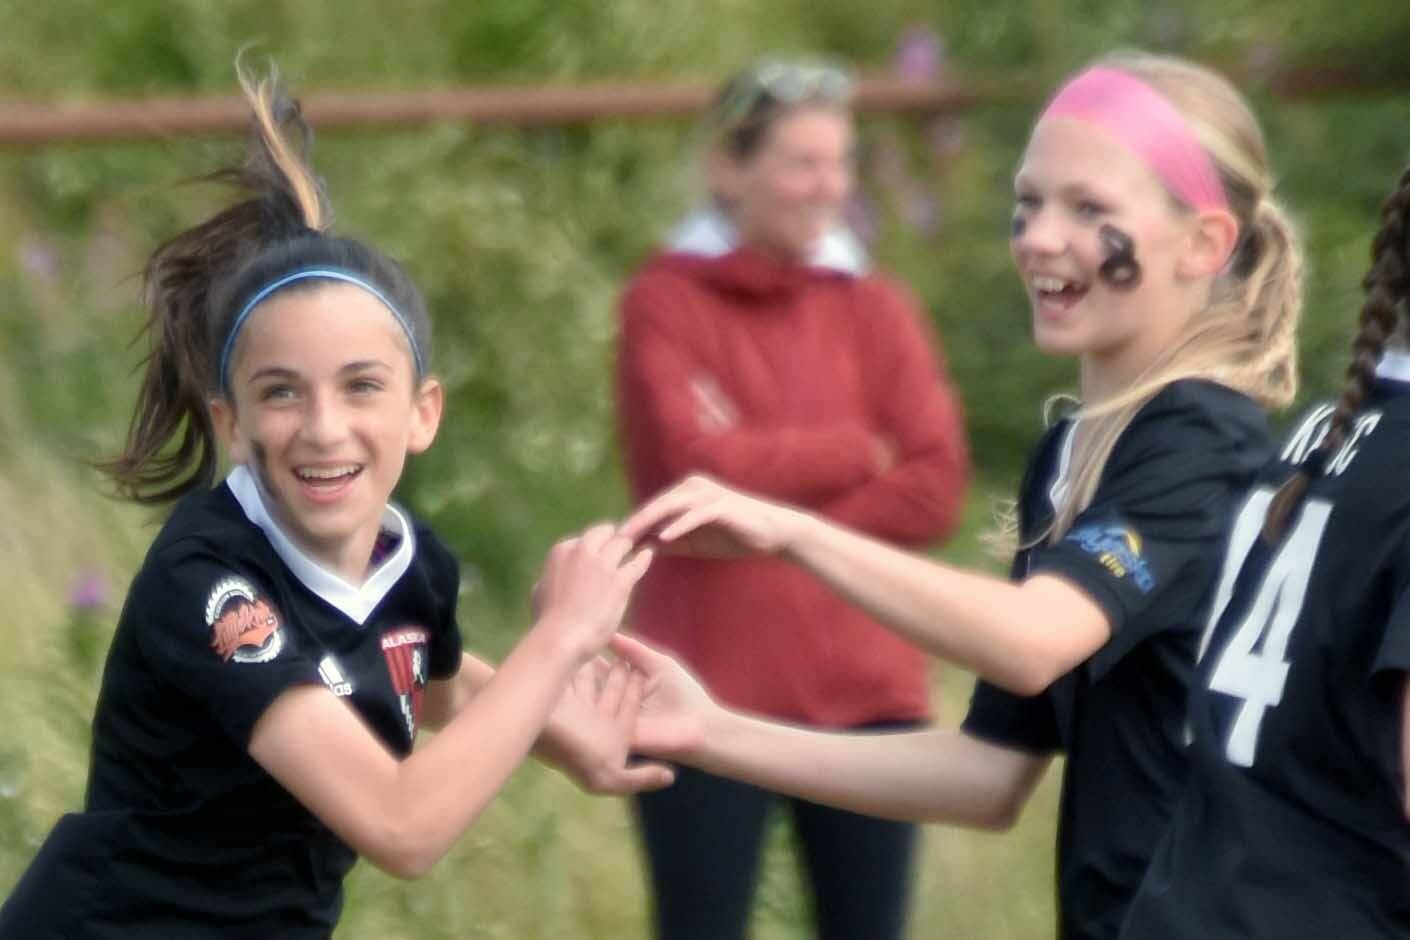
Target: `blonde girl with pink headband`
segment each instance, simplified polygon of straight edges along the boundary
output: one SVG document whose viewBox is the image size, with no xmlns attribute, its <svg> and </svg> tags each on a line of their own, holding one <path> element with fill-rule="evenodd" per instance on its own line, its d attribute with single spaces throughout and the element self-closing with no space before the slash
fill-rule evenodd
<svg viewBox="0 0 1410 940">
<path fill-rule="evenodd" d="M 1229 522 L 1243 493 L 1270 454 L 1263 408 L 1287 405 L 1295 390 L 1294 337 L 1300 305 L 1300 251 L 1296 236 L 1274 201 L 1261 131 L 1241 96 L 1221 77 L 1192 63 L 1144 54 L 1107 58 L 1065 83 L 1038 119 L 1016 173 L 1011 250 L 1031 303 L 1034 338 L 1042 351 L 1077 359 L 1082 405 L 1047 430 L 1030 459 L 1011 528 L 1017 549 L 1007 580 L 894 549 L 797 509 L 732 491 L 706 478 L 690 479 L 639 510 L 623 531 L 672 551 L 717 555 L 767 553 L 803 566 L 898 633 L 980 676 L 962 727 L 900 734 L 837 735 L 773 724 L 722 708 L 668 657 L 632 639 L 616 640 L 617 652 L 649 677 L 637 749 L 804 798 L 869 814 L 1004 829 L 1014 821 L 1054 754 L 1066 755 L 1058 834 L 1058 937 L 1113 939 L 1185 779 L 1184 704 Z"/>
</svg>

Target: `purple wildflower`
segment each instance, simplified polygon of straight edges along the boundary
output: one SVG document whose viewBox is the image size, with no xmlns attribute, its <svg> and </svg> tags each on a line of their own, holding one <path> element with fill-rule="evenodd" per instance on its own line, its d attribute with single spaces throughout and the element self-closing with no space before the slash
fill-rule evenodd
<svg viewBox="0 0 1410 940">
<path fill-rule="evenodd" d="M 76 612 L 90 612 L 103 610 L 108 606 L 111 594 L 109 582 L 103 573 L 94 567 L 80 572 L 70 584 L 67 596 L 69 608 Z"/>
<path fill-rule="evenodd" d="M 946 54 L 944 40 L 934 31 L 924 26 L 911 26 L 903 32 L 893 59 L 893 68 L 900 77 L 909 81 L 927 82 L 937 80 L 945 64 Z"/>
<path fill-rule="evenodd" d="M 34 234 L 28 234 L 20 240 L 18 248 L 18 258 L 22 270 L 37 280 L 49 284 L 54 283 L 58 277 L 59 265 L 58 253 L 48 241 Z"/>
</svg>

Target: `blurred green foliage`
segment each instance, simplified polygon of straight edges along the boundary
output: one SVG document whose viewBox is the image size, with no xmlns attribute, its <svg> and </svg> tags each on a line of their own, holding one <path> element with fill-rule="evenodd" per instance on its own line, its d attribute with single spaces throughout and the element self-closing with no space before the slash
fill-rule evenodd
<svg viewBox="0 0 1410 940">
<path fill-rule="evenodd" d="M 1410 153 L 1410 86 L 1401 63 L 1410 37 L 1410 7 L 1401 0 L 956 0 L 942 5 L 916 0 L 620 0 L 407 0 L 394 6 L 372 0 L 125 0 L 121 3 L 0 1 L 0 99 L 59 100 L 233 91 L 233 55 L 246 44 L 277 62 L 295 91 L 419 89 L 465 83 L 557 83 L 617 79 L 713 80 L 764 51 L 829 52 L 870 71 L 887 69 L 904 30 L 921 27 L 943 37 L 948 63 L 960 72 L 1051 81 L 1115 45 L 1163 49 L 1247 69 L 1287 202 L 1307 233 L 1309 272 L 1303 355 L 1307 395 L 1325 394 L 1338 380 L 1378 203 Z M 613 429 L 610 383 L 616 295 L 625 277 L 696 195 L 691 122 L 606 122 L 583 128 L 520 130 L 445 124 L 392 131 L 324 134 L 314 151 L 345 233 L 363 235 L 406 263 L 426 291 L 437 321 L 436 363 L 451 392 L 449 415 L 434 449 L 411 464 L 401 496 L 435 524 L 466 563 L 462 623 L 473 647 L 501 654 L 525 623 L 524 599 L 542 554 L 556 536 L 625 507 Z M 0 568 L 8 573 L 12 615 L 0 630 L 0 719 L 21 730 L 0 740 L 0 889 L 13 882 L 54 817 L 80 802 L 94 680 L 74 645 L 66 588 L 85 569 L 105 569 L 120 592 L 152 533 L 143 514 L 104 501 L 82 460 L 118 446 L 132 400 L 141 320 L 134 277 L 151 247 L 220 202 L 218 190 L 174 184 L 225 163 L 238 152 L 233 141 L 202 139 L 0 150 Z M 1072 383 L 1072 364 L 1038 357 L 1028 340 L 1027 307 L 1006 255 L 1010 182 L 1037 100 L 982 107 L 938 122 L 879 117 L 862 121 L 862 186 L 876 232 L 875 257 L 924 298 L 965 398 L 980 480 L 965 530 L 945 553 L 978 564 L 974 533 L 988 522 L 988 501 L 1009 487 L 1039 426 L 1041 400 Z M 557 776 L 527 770 L 425 885 L 400 886 L 363 867 L 352 884 L 343 937 L 614 937 L 642 935 L 644 894 L 622 806 L 579 796 Z M 943 832 L 929 841 L 916 918 L 917 936 L 1042 937 L 1051 919 L 1051 781 L 1018 835 L 1002 839 Z M 1303 62 L 1402 76 L 1395 94 L 1288 104 L 1270 97 L 1262 82 L 1273 66 Z M 779 833 L 771 847 L 759 936 L 802 937 L 806 912 Z M 963 705 L 963 677 L 946 675 L 948 719 Z"/>
</svg>

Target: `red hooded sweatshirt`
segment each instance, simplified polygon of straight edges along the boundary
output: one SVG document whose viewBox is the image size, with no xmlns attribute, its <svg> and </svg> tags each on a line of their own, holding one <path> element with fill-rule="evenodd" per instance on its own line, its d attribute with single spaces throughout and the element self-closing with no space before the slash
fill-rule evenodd
<svg viewBox="0 0 1410 940">
<path fill-rule="evenodd" d="M 638 503 L 693 472 L 703 472 L 743 490 L 797 505 L 898 545 L 918 547 L 949 534 L 958 520 L 969 473 L 958 398 L 946 378 L 914 302 L 894 282 L 862 273 L 859 253 L 849 249 L 813 265 L 781 263 L 749 248 L 732 246 L 732 234 L 708 214 L 687 225 L 671 250 L 654 256 L 631 282 L 622 300 L 618 390 L 628 476 Z M 638 588 L 631 620 L 637 633 L 679 655 L 722 702 L 750 711 L 825 727 L 850 727 L 873 722 L 926 719 L 929 715 L 926 657 L 798 567 L 777 559 L 711 560 L 660 557 Z M 880 472 L 879 440 L 894 452 L 894 464 Z"/>
</svg>

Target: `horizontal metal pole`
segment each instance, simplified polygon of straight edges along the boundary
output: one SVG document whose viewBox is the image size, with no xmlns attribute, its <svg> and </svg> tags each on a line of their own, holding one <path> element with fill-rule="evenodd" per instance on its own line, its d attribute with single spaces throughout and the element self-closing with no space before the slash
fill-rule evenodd
<svg viewBox="0 0 1410 940">
<path fill-rule="evenodd" d="M 713 90 L 697 84 L 599 84 L 578 86 L 488 87 L 381 93 L 313 93 L 301 97 L 304 114 L 316 128 L 391 127 L 442 121 L 461 121 L 489 125 L 532 126 L 581 124 L 596 121 L 679 117 L 696 114 L 706 105 Z M 236 96 L 167 97 L 138 100 L 40 104 L 0 103 L 0 144 L 29 145 L 71 141 L 94 141 L 240 132 L 248 126 L 249 114 L 244 98 Z M 969 107 L 980 94 L 993 98 L 996 92 L 951 80 L 919 82 L 892 78 L 871 78 L 859 83 L 855 107 L 866 112 L 934 112 Z"/>
<path fill-rule="evenodd" d="M 313 93 L 302 97 L 305 116 L 319 129 L 396 127 L 442 121 L 525 127 L 582 124 L 597 121 L 679 118 L 697 114 L 707 103 L 713 89 L 699 84 L 612 83 L 569 86 L 496 86 L 375 93 Z M 0 145 L 39 146 L 52 143 L 152 138 L 241 132 L 248 124 L 248 109 L 240 96 L 193 96 L 45 104 L 0 102 Z M 1045 85 L 1023 77 L 994 80 L 970 76 L 921 81 L 875 75 L 859 82 L 855 108 L 862 113 L 936 113 L 965 109 L 975 105 L 1037 99 Z M 1363 73 L 1353 68 L 1305 66 L 1279 70 L 1224 69 L 1237 81 L 1252 81 L 1282 98 L 1307 98 L 1331 95 L 1376 95 L 1410 88 L 1410 70 L 1399 74 Z"/>
</svg>

